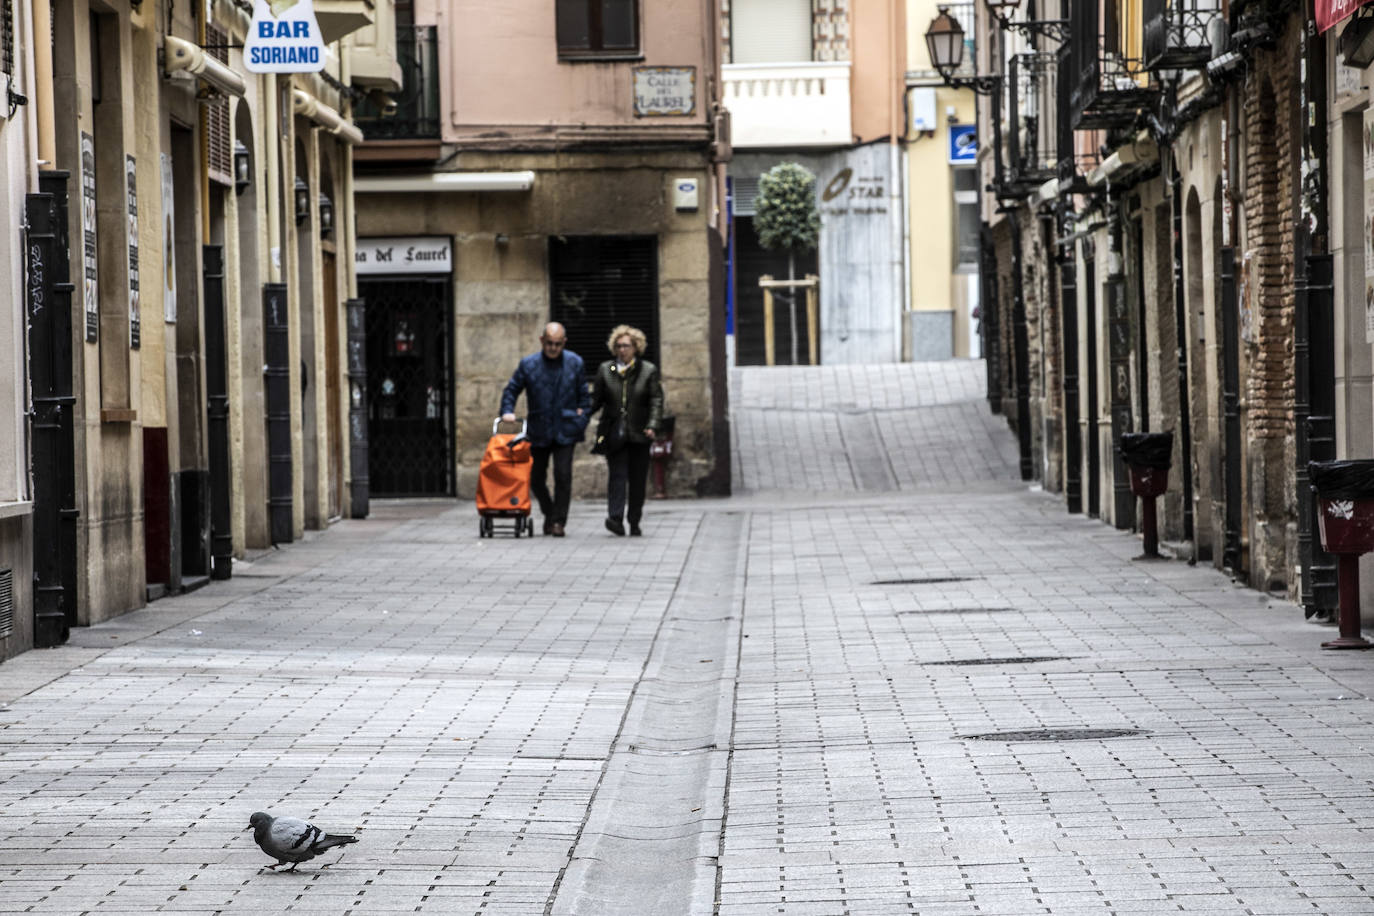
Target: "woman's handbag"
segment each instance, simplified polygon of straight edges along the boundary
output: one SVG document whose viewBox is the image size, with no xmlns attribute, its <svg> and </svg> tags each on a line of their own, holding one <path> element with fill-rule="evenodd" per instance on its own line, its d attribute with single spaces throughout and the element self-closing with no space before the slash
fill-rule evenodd
<svg viewBox="0 0 1374 916">
<path fill-rule="evenodd" d="M 599 433 L 591 450 L 592 454 L 605 455 L 611 455 L 623 448 L 627 441 L 626 422 L 623 414 Z"/>
</svg>

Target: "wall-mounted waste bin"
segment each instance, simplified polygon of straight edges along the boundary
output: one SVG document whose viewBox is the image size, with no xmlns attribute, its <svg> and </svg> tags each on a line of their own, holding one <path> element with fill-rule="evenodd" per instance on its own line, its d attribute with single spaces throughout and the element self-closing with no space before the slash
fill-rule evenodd
<svg viewBox="0 0 1374 916">
<path fill-rule="evenodd" d="M 1360 555 L 1374 551 L 1374 460 L 1353 460 L 1309 462 L 1309 478 L 1318 503 L 1319 528 L 1323 549 L 1338 557 L 1339 638 L 1322 643 L 1324 649 L 1366 649 L 1372 644 L 1361 636 L 1358 560 Z"/>
<path fill-rule="evenodd" d="M 1121 456 L 1129 470 L 1131 492 L 1141 499 L 1144 552 L 1140 559 L 1159 559 L 1156 499 L 1167 491 L 1173 444 L 1173 432 L 1156 433 L 1126 433 L 1121 436 Z"/>
</svg>

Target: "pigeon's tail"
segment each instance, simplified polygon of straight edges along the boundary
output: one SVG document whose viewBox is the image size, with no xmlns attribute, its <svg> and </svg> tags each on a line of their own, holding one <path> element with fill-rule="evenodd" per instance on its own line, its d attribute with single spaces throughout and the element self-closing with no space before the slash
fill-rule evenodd
<svg viewBox="0 0 1374 916">
<path fill-rule="evenodd" d="M 317 854 L 332 847 L 350 844 L 358 842 L 359 837 L 352 835 L 340 835 L 326 834 L 313 844 L 313 851 Z"/>
</svg>

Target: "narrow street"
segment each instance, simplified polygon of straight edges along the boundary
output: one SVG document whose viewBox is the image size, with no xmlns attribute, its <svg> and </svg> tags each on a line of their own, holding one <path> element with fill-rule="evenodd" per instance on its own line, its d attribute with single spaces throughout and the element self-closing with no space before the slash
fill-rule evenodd
<svg viewBox="0 0 1374 916">
<path fill-rule="evenodd" d="M 370 519 L 348 521 L 235 567 L 233 578 L 72 634 L 69 644 L 0 663 L 0 912 L 86 913 L 785 914 L 1347 914 L 1374 912 L 1374 655 L 1321 651 L 1331 632 L 1285 601 L 1236 585 L 1210 567 L 1134 562 L 1140 539 L 1078 515 L 1019 481 L 1015 441 L 984 400 L 982 362 L 736 370 L 732 373 L 735 498 L 650 503 L 642 539 L 609 536 L 598 503 L 574 503 L 567 538 L 479 540 L 473 506 L 449 501 L 375 501 Z M 295 815 L 360 841 L 279 874 L 244 830 L 253 811 Z"/>
</svg>

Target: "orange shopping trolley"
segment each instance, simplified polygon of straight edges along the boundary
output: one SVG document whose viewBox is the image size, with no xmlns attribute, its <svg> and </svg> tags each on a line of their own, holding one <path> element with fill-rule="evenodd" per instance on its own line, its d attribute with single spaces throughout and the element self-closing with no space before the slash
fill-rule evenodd
<svg viewBox="0 0 1374 916">
<path fill-rule="evenodd" d="M 518 538 L 523 534 L 532 538 L 535 524 L 531 518 L 530 485 L 532 460 L 529 441 L 526 437 L 526 422 L 522 419 L 520 433 L 504 434 L 498 432 L 502 420 L 498 417 L 493 424 L 493 433 L 487 444 L 480 466 L 476 495 L 480 537 L 494 537 L 498 521 L 509 522 L 512 535 Z"/>
</svg>

